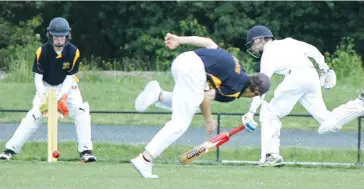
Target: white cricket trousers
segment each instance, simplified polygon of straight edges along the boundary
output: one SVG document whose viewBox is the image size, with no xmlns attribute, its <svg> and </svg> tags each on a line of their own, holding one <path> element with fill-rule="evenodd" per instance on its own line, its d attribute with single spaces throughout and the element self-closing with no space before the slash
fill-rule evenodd
<svg viewBox="0 0 364 189">
<path fill-rule="evenodd" d="M 155 159 L 158 156 L 182 135 L 189 128 L 190 124 L 204 97 L 204 91 L 206 83 L 206 75 L 203 62 L 194 52 L 190 51 L 181 54 L 174 60 L 171 66 L 171 70 L 175 84 L 172 93 L 172 111 L 171 120 L 167 122 L 163 128 L 156 134 L 145 148 Z M 166 98 L 170 99 L 170 96 Z"/>
<path fill-rule="evenodd" d="M 359 98 L 356 98 L 358 99 L 348 101 L 348 102 L 339 106 L 333 110 L 330 119 L 329 119 L 322 123 L 321 124 L 318 131 L 319 134 L 324 134 L 328 132 L 335 132 L 339 130 L 346 124 L 361 116 L 364 116 L 364 100 Z"/>
<path fill-rule="evenodd" d="M 322 123 L 329 118 L 331 112 L 327 110 L 326 106 L 323 99 L 318 72 L 313 68 L 304 68 L 302 69 L 292 69 L 288 75 L 286 75 L 284 79 L 274 92 L 274 96 L 269 103 L 263 103 L 260 111 L 261 133 L 261 163 L 265 162 L 266 154 L 270 154 L 277 157 L 279 155 L 280 139 L 280 130 L 282 126 L 280 119 L 289 114 L 298 101 L 319 123 Z"/>
<path fill-rule="evenodd" d="M 78 143 L 78 151 L 81 152 L 85 150 L 92 150 L 93 146 L 91 140 L 91 120 L 89 110 L 89 106 L 87 102 L 83 103 L 81 95 L 77 82 L 73 81 L 72 86 L 68 93 L 67 103 L 69 107 L 69 116 L 73 119 L 75 124 Z M 38 90 L 33 100 L 33 107 L 26 115 L 22 120 L 19 126 L 12 137 L 6 144 L 6 149 L 12 150 L 16 153 L 19 153 L 24 144 L 33 134 L 39 127 L 43 118 L 40 111 L 41 101 L 40 96 Z M 62 84 L 55 86 L 51 86 L 47 83 L 43 82 L 47 93 L 48 89 L 52 87 L 56 89 L 59 94 L 60 90 L 61 92 Z"/>
</svg>

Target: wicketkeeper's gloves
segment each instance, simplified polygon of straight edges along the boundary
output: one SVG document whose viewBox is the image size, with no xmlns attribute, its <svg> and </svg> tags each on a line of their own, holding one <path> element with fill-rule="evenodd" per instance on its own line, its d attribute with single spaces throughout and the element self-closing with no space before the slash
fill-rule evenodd
<svg viewBox="0 0 364 189">
<path fill-rule="evenodd" d="M 322 69 L 324 70 L 321 70 L 320 81 L 321 87 L 325 87 L 323 88 L 329 89 L 333 88 L 336 84 L 336 75 L 335 71 L 331 69 L 326 70 Z"/>
<path fill-rule="evenodd" d="M 68 116 L 69 112 L 68 108 L 67 101 L 68 96 L 66 94 L 64 95 L 63 95 L 61 99 L 58 102 L 58 108 L 57 108 L 59 112 L 63 115 L 62 118 L 64 118 Z"/>
<path fill-rule="evenodd" d="M 246 113 L 246 114 L 242 116 L 242 122 L 243 124 L 249 132 L 254 131 L 256 129 L 257 125 L 258 124 L 254 121 L 253 116 L 255 115 L 251 112 L 250 112 Z"/>
</svg>

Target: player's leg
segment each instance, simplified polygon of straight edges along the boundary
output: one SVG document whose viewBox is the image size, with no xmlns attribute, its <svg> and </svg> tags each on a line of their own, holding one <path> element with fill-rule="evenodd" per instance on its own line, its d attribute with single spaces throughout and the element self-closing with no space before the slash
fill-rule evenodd
<svg viewBox="0 0 364 189">
<path fill-rule="evenodd" d="M 162 90 L 160 94 L 159 100 L 155 103 L 155 106 L 166 110 L 172 111 L 172 102 L 173 92 L 166 91 Z"/>
<path fill-rule="evenodd" d="M 322 92 L 321 94 L 321 89 L 319 89 L 315 92 L 310 92 L 305 94 L 300 100 L 301 105 L 320 123 L 322 123 L 327 120 L 330 120 L 332 115 L 331 111 L 327 110 L 327 108 L 323 99 Z"/>
<path fill-rule="evenodd" d="M 147 109 L 152 105 L 159 101 L 163 100 L 163 98 L 161 98 L 163 93 L 163 91 L 160 86 L 158 82 L 159 81 L 152 80 L 154 81 L 151 81 L 146 85 L 144 89 L 137 97 L 135 101 L 135 107 L 136 111 L 140 112 L 144 112 Z M 172 93 L 170 92 L 164 92 L 164 94 L 163 96 L 166 96 L 167 103 L 171 104 Z"/>
<path fill-rule="evenodd" d="M 160 95 L 159 100 L 155 103 L 155 107 L 161 108 L 167 110 L 172 111 L 172 102 L 173 92 L 165 91 L 163 89 Z M 196 111 L 196 113 L 200 113 L 201 111 L 199 107 Z"/>
<path fill-rule="evenodd" d="M 158 82 L 159 81 L 153 80 L 148 83 L 145 87 L 143 91 L 138 95 L 135 101 L 135 107 L 136 111 L 140 112 L 144 112 L 147 109 L 152 105 L 155 104 L 156 107 L 162 108 L 168 110 L 172 110 L 172 99 L 173 93 L 171 92 L 162 90 Z"/>
<path fill-rule="evenodd" d="M 143 112 L 148 109 L 151 105 L 155 104 L 155 107 L 161 108 L 165 110 L 172 111 L 172 102 L 173 92 L 166 91 L 162 89 L 161 88 L 158 82 L 158 81 L 153 80 L 148 83 L 144 89 L 137 97 L 135 103 L 135 107 L 136 111 L 141 112 Z M 198 113 L 202 111 L 199 109 L 195 112 Z"/>
<path fill-rule="evenodd" d="M 18 127 L 13 135 L 10 139 L 6 144 L 5 149 L 0 155 L 0 159 L 5 160 L 9 159 L 15 154 L 20 153 L 21 150 L 24 144 L 34 133 L 39 127 L 41 123 L 42 117 L 42 113 L 41 115 L 40 110 L 41 102 L 39 94 L 37 93 L 34 98 L 33 101 L 33 108 L 29 111 L 27 113 L 20 123 L 19 127 Z"/>
<path fill-rule="evenodd" d="M 307 73 L 307 77 L 312 79 L 311 80 L 310 84 L 306 85 L 307 91 L 304 95 L 300 100 L 301 105 L 320 123 L 330 118 L 331 113 L 327 108 L 323 99 L 322 90 L 321 91 L 320 81 L 319 77 L 316 71 L 312 72 Z"/>
<path fill-rule="evenodd" d="M 179 55 L 174 61 L 171 68 L 175 84 L 173 89 L 172 108 L 172 113 L 171 120 L 167 122 L 163 128 L 157 133 L 147 145 L 144 152 L 131 161 L 142 176 L 148 178 L 155 178 L 158 176 L 152 175 L 152 160 L 157 157 L 174 142 L 187 130 L 192 120 L 194 115 L 202 101 L 204 96 L 204 88 L 206 81 L 206 77 L 203 64 L 200 58 L 194 52 L 189 52 Z"/>
<path fill-rule="evenodd" d="M 263 102 L 260 113 L 261 131 L 261 154 L 260 165 L 263 166 L 277 166 L 275 167 L 283 166 L 283 159 L 280 153 L 280 132 L 282 125 L 280 118 L 284 117 L 289 114 L 297 102 L 302 96 L 304 93 L 299 86 L 296 81 L 289 76 L 287 76 L 275 91 L 274 96 L 270 102 L 268 103 Z"/>
<path fill-rule="evenodd" d="M 342 105 L 341 105 L 333 110 L 331 115 L 330 118 L 321 123 L 321 124 L 318 131 L 319 134 L 323 134 L 329 132 L 335 132 L 339 130 L 346 124 L 352 121 L 360 116 L 364 116 L 364 91 L 362 91 L 358 98 L 354 100 L 352 100 Z"/>
<path fill-rule="evenodd" d="M 83 102 L 83 101 L 78 84 L 74 82 L 68 94 L 67 104 L 69 105 L 69 116 L 74 120 L 77 138 L 78 146 L 78 152 L 80 153 L 80 157 L 83 162 L 92 162 L 96 161 L 96 157 L 92 154 L 93 146 L 91 136 L 91 121 L 90 110 L 88 102 Z"/>
</svg>

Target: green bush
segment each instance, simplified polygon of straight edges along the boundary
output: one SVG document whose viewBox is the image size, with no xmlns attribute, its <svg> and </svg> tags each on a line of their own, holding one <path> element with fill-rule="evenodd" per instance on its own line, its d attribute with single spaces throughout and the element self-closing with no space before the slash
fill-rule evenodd
<svg viewBox="0 0 364 189">
<path fill-rule="evenodd" d="M 344 37 L 340 43 L 336 48 L 336 51 L 332 54 L 326 53 L 326 59 L 330 67 L 331 68 L 336 72 L 337 76 L 338 82 L 341 80 L 350 80 L 352 84 L 358 85 L 363 84 L 359 82 L 361 82 L 363 77 L 364 77 L 364 71 L 362 67 L 362 60 L 355 50 L 354 45 L 354 41 L 352 38 L 348 37 Z"/>
<path fill-rule="evenodd" d="M 128 68 L 129 71 L 131 67 L 134 71 L 169 71 L 172 63 L 176 56 L 183 52 L 196 49 L 196 47 L 189 45 L 182 45 L 174 50 L 170 50 L 166 48 L 164 42 L 164 38 L 167 32 L 166 29 L 152 28 L 150 32 L 145 32 L 135 41 L 135 45 L 139 48 L 136 53 L 137 57 L 127 57 L 125 62 L 125 58 L 123 58 L 123 69 Z M 176 24 L 174 23 L 164 27 L 169 28 L 168 32 L 181 36 L 209 36 L 206 26 L 200 24 L 197 19 L 190 15 L 188 17 L 180 21 Z"/>
<path fill-rule="evenodd" d="M 7 29 L 10 35 L 8 39 L 10 45 L 5 48 L 0 49 L 0 58 L 1 56 L 0 63 L 1 69 L 8 72 L 8 74 L 4 81 L 21 82 L 28 81 L 33 78 L 32 67 L 34 61 L 36 49 L 41 46 L 39 34 L 34 34 L 34 29 L 39 26 L 42 22 L 41 17 L 35 17 L 25 22 L 20 22 L 19 26 L 12 26 Z"/>
<path fill-rule="evenodd" d="M 101 81 L 101 77 L 97 72 L 101 70 L 143 71 L 169 71 L 171 63 L 176 56 L 184 51 L 196 49 L 196 47 L 185 45 L 180 47 L 175 50 L 170 50 L 165 47 L 163 41 L 166 31 L 158 31 L 141 35 L 136 41 L 135 44 L 143 49 L 137 56 L 130 57 L 130 55 L 126 55 L 119 59 L 111 59 L 105 60 L 99 57 L 92 57 L 94 56 L 85 57 L 81 54 L 82 59 L 80 71 L 92 71 L 87 74 L 86 80 L 91 81 Z M 33 77 L 32 68 L 36 49 L 41 46 L 40 35 L 34 33 L 35 29 L 42 24 L 42 17 L 36 16 L 29 20 L 20 22 L 19 25 L 13 25 L 0 18 L 0 58 L 0 69 L 6 71 L 8 74 L 4 81 L 19 82 L 26 82 L 31 81 Z M 335 70 L 337 74 L 338 82 L 349 80 L 352 85 L 361 85 L 362 78 L 364 77 L 363 63 L 361 58 L 355 50 L 353 38 L 345 37 L 337 47 L 335 52 L 331 54 L 327 52 L 325 55 L 330 67 Z M 180 35 L 210 36 L 210 33 L 204 25 L 199 23 L 194 17 L 190 16 L 182 19 L 176 24 L 170 27 L 168 31 Z M 228 43 L 225 46 L 225 42 L 221 39 L 215 39 L 213 35 L 211 38 L 218 44 L 237 57 L 247 72 L 251 74 L 257 71 L 259 63 L 245 52 Z"/>
</svg>

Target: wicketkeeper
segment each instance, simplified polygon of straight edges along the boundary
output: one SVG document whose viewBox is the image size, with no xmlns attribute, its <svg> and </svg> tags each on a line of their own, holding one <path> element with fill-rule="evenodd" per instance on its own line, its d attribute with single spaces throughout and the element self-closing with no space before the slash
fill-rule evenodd
<svg viewBox="0 0 364 189">
<path fill-rule="evenodd" d="M 24 144 L 28 139 L 39 127 L 43 118 L 47 113 L 47 92 L 49 88 L 55 88 L 57 91 L 58 111 L 62 113 L 63 117 L 69 116 L 74 119 L 78 143 L 78 149 L 82 162 L 92 162 L 96 161 L 96 157 L 92 155 L 93 148 L 91 138 L 91 120 L 88 102 L 83 102 L 78 84 L 78 78 L 74 75 L 78 72 L 79 64 L 80 52 L 78 48 L 69 42 L 71 38 L 71 29 L 67 20 L 58 16 L 51 21 L 47 30 L 47 36 L 49 41 L 37 49 L 33 66 L 33 71 L 35 74 L 34 80 L 36 88 L 36 93 L 33 102 L 33 107 L 22 120 L 19 126 L 13 136 L 6 144 L 6 148 L 0 156 L 1 160 L 9 160 L 15 154 L 19 153 Z"/>
<path fill-rule="evenodd" d="M 162 90 L 158 82 L 154 81 L 149 82 L 141 93 L 136 97 L 135 106 L 136 110 L 141 112 L 146 110 L 150 106 L 154 104 L 159 107 L 172 111 L 171 120 L 167 122 L 163 128 L 158 132 L 145 148 L 145 151 L 131 161 L 142 177 L 149 178 L 157 178 L 158 176 L 152 174 L 152 160 L 157 157 L 184 133 L 188 129 L 193 118 L 196 112 L 201 111 L 204 117 L 207 131 L 209 133 L 216 129 L 217 123 L 212 117 L 210 104 L 212 100 L 226 103 L 242 97 L 252 98 L 252 97 L 263 94 L 270 88 L 270 82 L 266 75 L 260 73 L 251 77 L 246 75 L 245 71 L 242 66 L 235 57 L 219 47 L 215 42 L 208 38 L 194 36 L 184 37 L 167 33 L 165 40 L 166 48 L 174 49 L 183 44 L 187 44 L 202 47 L 196 50 L 182 53 L 175 58 L 171 66 L 171 70 L 175 84 L 172 92 Z M 243 121 L 252 127 L 246 128 L 249 130 L 254 130 L 256 124 L 252 119 Z"/>
</svg>

